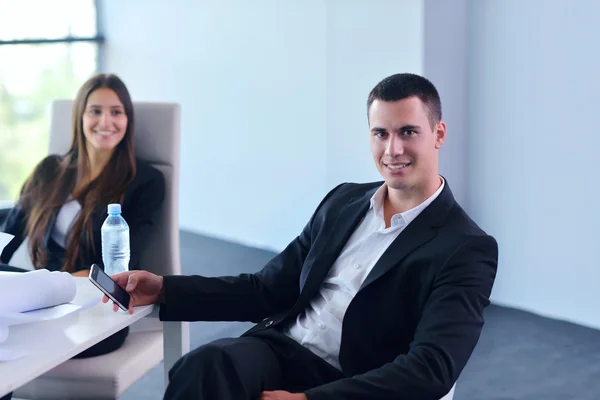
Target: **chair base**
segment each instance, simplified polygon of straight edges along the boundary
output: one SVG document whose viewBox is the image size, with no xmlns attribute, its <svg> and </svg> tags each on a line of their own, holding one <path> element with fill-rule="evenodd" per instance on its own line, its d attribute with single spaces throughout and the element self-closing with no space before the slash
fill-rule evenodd
<svg viewBox="0 0 600 400">
<path fill-rule="evenodd" d="M 111 353 L 96 357 L 81 359 L 72 359 L 58 366 L 18 389 L 14 393 L 13 397 L 21 399 L 50 400 L 80 400 L 92 399 L 97 400 L 116 399 L 128 388 L 140 378 L 162 361 L 163 357 L 163 331 L 153 332 L 134 332 L 129 334 L 121 348 Z"/>
</svg>

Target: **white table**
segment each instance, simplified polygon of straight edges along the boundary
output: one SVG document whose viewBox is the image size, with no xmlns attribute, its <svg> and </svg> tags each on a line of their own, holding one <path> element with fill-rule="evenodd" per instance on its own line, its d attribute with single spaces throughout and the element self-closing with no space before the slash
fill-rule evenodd
<svg viewBox="0 0 600 400">
<path fill-rule="evenodd" d="M 4 396 L 113 334 L 152 313 L 157 306 L 152 305 L 135 307 L 133 315 L 122 311 L 113 312 L 112 305 L 100 303 L 95 306 L 55 320 L 11 326 L 7 341 L 0 344 L 0 348 L 25 348 L 29 354 L 27 357 L 7 362 L 0 362 L 0 397 Z M 182 331 L 182 323 L 164 323 L 165 345 L 164 364 L 166 374 L 175 361 L 189 350 L 189 332 Z M 94 298 L 101 299 L 102 293 L 86 278 L 77 278 L 77 293 L 73 303 L 80 305 L 86 304 Z"/>
</svg>

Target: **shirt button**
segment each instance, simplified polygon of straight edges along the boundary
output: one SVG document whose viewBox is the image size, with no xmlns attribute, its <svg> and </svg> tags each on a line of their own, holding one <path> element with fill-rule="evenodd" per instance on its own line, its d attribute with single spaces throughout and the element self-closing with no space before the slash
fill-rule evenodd
<svg viewBox="0 0 600 400">
<path fill-rule="evenodd" d="M 354 263 L 354 268 L 357 269 L 358 269 L 362 266 L 360 264 L 356 263 L 355 265 Z"/>
<path fill-rule="evenodd" d="M 320 323 L 322 322 L 318 323 L 318 327 L 322 330 L 325 330 L 326 326 L 322 323 Z"/>
</svg>

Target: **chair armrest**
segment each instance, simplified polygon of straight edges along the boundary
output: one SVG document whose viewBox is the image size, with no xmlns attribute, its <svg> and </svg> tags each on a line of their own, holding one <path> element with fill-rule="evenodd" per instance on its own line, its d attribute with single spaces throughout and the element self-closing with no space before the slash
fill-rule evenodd
<svg viewBox="0 0 600 400">
<path fill-rule="evenodd" d="M 179 359 L 190 351 L 190 326 L 189 322 L 170 321 L 162 321 L 163 339 L 164 383 L 168 383 L 168 372 Z M 159 323 L 158 317 L 160 307 L 156 305 L 151 313 L 131 326 L 131 332 L 150 330 L 151 331 L 156 330 L 156 324 Z"/>
<path fill-rule="evenodd" d="M 179 359 L 190 351 L 190 326 L 189 322 L 169 321 L 162 322 L 163 334 L 163 347 L 164 375 L 165 383 L 168 383 L 168 372 Z M 158 320 L 160 307 L 156 305 L 151 313 L 143 319 L 137 322 L 142 324 L 145 319 L 153 327 Z M 132 324 L 132 331 L 136 330 Z"/>
<path fill-rule="evenodd" d="M 163 323 L 163 327 L 164 377 L 165 387 L 168 382 L 168 372 L 181 357 L 190 351 L 190 333 L 189 322 L 173 322 L 165 321 Z"/>
</svg>

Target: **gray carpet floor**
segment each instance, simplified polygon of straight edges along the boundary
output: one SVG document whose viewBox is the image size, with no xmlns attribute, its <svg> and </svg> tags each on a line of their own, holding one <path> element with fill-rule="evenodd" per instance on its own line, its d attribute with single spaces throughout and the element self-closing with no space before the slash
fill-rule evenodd
<svg viewBox="0 0 600 400">
<path fill-rule="evenodd" d="M 491 305 L 487 310 L 485 326 L 479 344 L 457 384 L 455 400 L 571 400 L 600 400 L 600 331 L 541 317 L 524 312 Z M 229 275 L 257 271 L 275 254 L 270 252 L 199 235 L 181 232 L 181 251 L 183 274 L 199 274 L 207 276 Z M 191 338 L 192 348 L 221 337 L 235 337 L 252 325 L 248 323 L 208 323 L 200 322 L 191 324 Z M 137 382 L 121 397 L 125 400 L 161 399 L 164 389 L 162 363 Z"/>
</svg>

